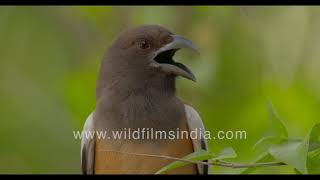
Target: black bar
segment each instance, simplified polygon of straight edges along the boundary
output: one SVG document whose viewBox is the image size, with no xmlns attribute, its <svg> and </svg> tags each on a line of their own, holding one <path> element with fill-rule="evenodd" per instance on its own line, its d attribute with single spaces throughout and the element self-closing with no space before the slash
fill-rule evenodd
<svg viewBox="0 0 320 180">
<path fill-rule="evenodd" d="M 0 0 L 0 5 L 320 5 L 320 1 L 314 0 Z"/>
</svg>

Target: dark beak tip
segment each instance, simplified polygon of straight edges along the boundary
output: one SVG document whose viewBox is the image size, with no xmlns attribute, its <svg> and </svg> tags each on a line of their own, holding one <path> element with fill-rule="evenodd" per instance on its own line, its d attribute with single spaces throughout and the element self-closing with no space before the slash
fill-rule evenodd
<svg viewBox="0 0 320 180">
<path fill-rule="evenodd" d="M 195 76 L 191 79 L 193 82 L 197 82 L 197 80 Z"/>
<path fill-rule="evenodd" d="M 197 82 L 197 79 L 193 73 L 191 72 L 192 73 L 188 73 L 188 75 L 187 79 L 188 79 L 194 82 Z"/>
</svg>

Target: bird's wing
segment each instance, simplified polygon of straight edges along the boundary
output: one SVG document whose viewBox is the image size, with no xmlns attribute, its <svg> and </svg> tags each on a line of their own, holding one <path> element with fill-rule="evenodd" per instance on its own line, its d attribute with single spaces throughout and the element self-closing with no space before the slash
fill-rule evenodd
<svg viewBox="0 0 320 180">
<path fill-rule="evenodd" d="M 93 113 L 91 113 L 87 119 L 84 125 L 82 133 L 81 146 L 81 161 L 82 173 L 85 174 L 94 174 L 95 154 L 95 138 L 90 135 L 89 133 L 94 133 L 93 118 Z"/>
<path fill-rule="evenodd" d="M 201 128 L 202 133 L 197 133 L 197 135 L 199 135 L 203 135 L 204 131 L 205 131 L 203 123 L 199 115 L 196 110 L 194 110 L 191 106 L 187 105 L 185 105 L 185 109 L 187 120 L 189 131 L 197 131 L 199 132 Z M 200 137 L 198 136 L 197 139 L 192 139 L 193 147 L 195 152 L 196 151 L 201 149 L 205 150 L 208 150 L 208 147 L 206 139 L 203 138 L 203 136 Z M 200 174 L 208 174 L 209 165 L 204 165 L 198 164 L 197 166 Z"/>
</svg>

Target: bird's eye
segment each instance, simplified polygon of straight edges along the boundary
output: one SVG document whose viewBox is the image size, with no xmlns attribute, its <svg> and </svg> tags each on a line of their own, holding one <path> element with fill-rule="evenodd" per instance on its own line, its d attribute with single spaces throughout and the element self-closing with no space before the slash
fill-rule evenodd
<svg viewBox="0 0 320 180">
<path fill-rule="evenodd" d="M 141 49 L 148 49 L 150 46 L 147 40 L 143 39 L 141 40 L 139 40 L 138 43 L 138 47 Z"/>
</svg>

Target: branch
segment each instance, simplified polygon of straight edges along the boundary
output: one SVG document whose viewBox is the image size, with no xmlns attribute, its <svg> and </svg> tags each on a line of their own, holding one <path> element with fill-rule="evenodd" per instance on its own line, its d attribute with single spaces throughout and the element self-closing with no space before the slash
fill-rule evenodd
<svg viewBox="0 0 320 180">
<path fill-rule="evenodd" d="M 216 160 L 215 162 L 209 162 L 197 161 L 179 158 L 170 156 L 162 155 L 158 155 L 139 153 L 133 153 L 120 151 L 112 150 L 102 150 L 100 151 L 108 152 L 112 152 L 130 155 L 143 156 L 148 157 L 152 157 L 166 159 L 184 162 L 189 163 L 198 164 L 209 165 L 225 167 L 234 168 L 245 168 L 262 167 L 273 166 L 277 166 L 288 165 L 282 162 L 270 162 L 258 163 L 248 164 L 232 163 L 220 160 Z"/>
<path fill-rule="evenodd" d="M 220 160 L 217 160 L 218 164 L 216 164 L 214 165 L 227 167 L 234 168 L 246 168 L 261 167 L 274 166 L 278 166 L 287 165 L 286 163 L 280 162 L 266 162 L 260 163 L 246 164 L 232 163 Z"/>
</svg>

